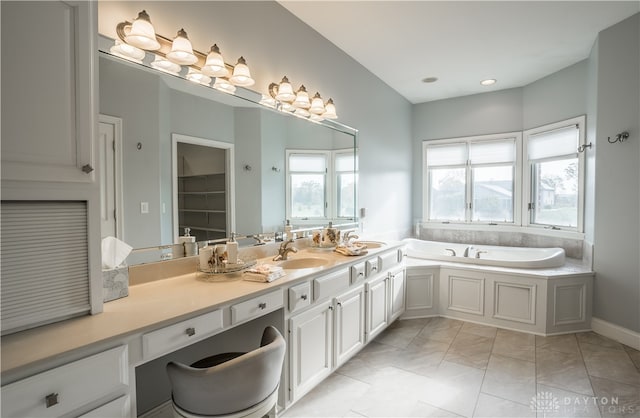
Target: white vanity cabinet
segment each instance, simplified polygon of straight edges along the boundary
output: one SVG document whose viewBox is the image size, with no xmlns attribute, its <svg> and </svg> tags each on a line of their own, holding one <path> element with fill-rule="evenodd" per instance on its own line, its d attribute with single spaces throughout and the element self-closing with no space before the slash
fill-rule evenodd
<svg viewBox="0 0 640 418">
<path fill-rule="evenodd" d="M 90 1 L 48 1 L 44 2 L 2 2 L 2 37 L 16 41 L 3 43 L 2 64 L 2 180 L 90 183 L 94 181 L 94 169 L 93 150 L 97 119 L 97 80 L 95 76 L 97 65 L 97 3 Z"/>
<path fill-rule="evenodd" d="M 127 346 L 123 345 L 72 362 L 9 384 L 2 387 L 2 417 L 53 417 L 86 415 L 95 416 L 126 417 L 129 413 L 129 376 Z"/>
<path fill-rule="evenodd" d="M 405 312 L 402 318 L 416 318 L 435 315 L 438 315 L 439 286 L 438 277 L 439 267 L 413 267 L 405 271 L 406 281 L 406 285 Z"/>
<path fill-rule="evenodd" d="M 365 343 L 365 293 L 363 284 L 335 298 L 335 367 L 339 367 L 362 348 Z"/>
<path fill-rule="evenodd" d="M 406 285 L 404 268 L 396 268 L 388 273 L 389 279 L 389 309 L 390 323 L 402 315 L 405 310 L 405 289 Z"/>
<path fill-rule="evenodd" d="M 366 342 L 370 341 L 389 325 L 388 307 L 388 285 L 389 277 L 382 275 L 365 284 L 366 294 Z"/>
</svg>

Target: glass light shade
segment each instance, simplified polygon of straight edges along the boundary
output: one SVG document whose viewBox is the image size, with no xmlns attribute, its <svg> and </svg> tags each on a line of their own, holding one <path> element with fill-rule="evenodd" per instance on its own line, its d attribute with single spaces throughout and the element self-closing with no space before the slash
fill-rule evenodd
<svg viewBox="0 0 640 418">
<path fill-rule="evenodd" d="M 310 112 L 317 115 L 322 115 L 325 111 L 325 107 L 321 97 L 319 93 L 317 92 L 316 92 L 311 103 L 311 107 L 309 109 Z"/>
<path fill-rule="evenodd" d="M 285 75 L 278 86 L 277 93 L 275 97 L 278 101 L 289 103 L 293 102 L 296 96 L 290 83 L 288 79 Z"/>
<path fill-rule="evenodd" d="M 181 70 L 180 66 L 176 64 L 171 62 L 164 58 L 156 54 L 155 60 L 149 64 L 154 68 L 167 73 L 174 75 L 178 75 Z"/>
<path fill-rule="evenodd" d="M 296 109 L 292 104 L 284 102 L 282 102 L 281 105 L 281 110 L 287 112 L 292 112 L 296 110 Z"/>
<path fill-rule="evenodd" d="M 234 68 L 233 73 L 229 80 L 232 84 L 245 87 L 251 86 L 256 83 L 252 78 L 248 67 L 244 58 L 241 56 L 238 60 Z"/>
<path fill-rule="evenodd" d="M 316 122 L 320 122 L 324 120 L 324 118 L 320 115 L 315 114 L 311 114 L 309 118 L 309 120 Z"/>
<path fill-rule="evenodd" d="M 225 65 L 224 60 L 216 43 L 211 48 L 206 58 L 205 64 L 202 68 L 202 73 L 212 77 L 228 77 L 228 71 Z"/>
<path fill-rule="evenodd" d="M 157 42 L 155 31 L 148 15 L 144 9 L 139 14 L 132 24 L 129 32 L 125 38 L 125 42 L 133 46 L 146 50 L 157 50 L 161 47 L 158 41 Z"/>
<path fill-rule="evenodd" d="M 208 86 L 211 82 L 212 78 L 192 68 L 189 68 L 186 78 L 191 81 L 200 84 Z"/>
<path fill-rule="evenodd" d="M 304 85 L 301 85 L 296 94 L 295 100 L 293 101 L 293 105 L 298 108 L 303 109 L 309 109 L 311 105 L 310 101 L 309 96 Z"/>
<path fill-rule="evenodd" d="M 276 100 L 270 96 L 262 94 L 262 95 L 261 99 L 259 103 L 265 106 L 272 107 L 270 108 L 275 108 L 276 106 Z"/>
<path fill-rule="evenodd" d="M 294 115 L 304 118 L 308 118 L 311 115 L 310 112 L 305 109 L 301 108 L 296 108 L 294 112 L 293 111 Z"/>
<path fill-rule="evenodd" d="M 116 39 L 115 41 L 115 45 L 110 48 L 110 52 L 114 55 L 140 64 L 142 63 L 142 60 L 145 56 L 145 52 L 137 47 L 123 43 Z"/>
<path fill-rule="evenodd" d="M 336 113 L 336 109 L 333 100 L 330 98 L 325 105 L 325 112 L 322 114 L 323 118 L 328 119 L 337 119 L 338 117 Z"/>
<path fill-rule="evenodd" d="M 166 58 L 174 63 L 181 65 L 192 65 L 198 61 L 197 57 L 194 55 L 191 43 L 189 40 L 185 31 L 182 28 L 177 34 L 172 43 L 172 47 L 170 52 L 166 54 Z"/>
<path fill-rule="evenodd" d="M 236 89 L 236 87 L 232 84 L 230 82 L 227 78 L 221 77 L 217 77 L 215 80 L 213 87 L 218 90 L 228 93 L 234 93 Z"/>
</svg>

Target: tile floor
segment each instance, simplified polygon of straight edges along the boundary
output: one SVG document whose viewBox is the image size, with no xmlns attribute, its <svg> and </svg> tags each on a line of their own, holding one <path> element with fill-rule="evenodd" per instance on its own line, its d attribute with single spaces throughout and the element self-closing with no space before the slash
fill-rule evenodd
<svg viewBox="0 0 640 418">
<path fill-rule="evenodd" d="M 640 417 L 640 352 L 592 332 L 543 337 L 443 318 L 427 318 L 397 321 L 359 353 L 283 414 L 281 418 L 312 417 L 599 417 Z"/>
</svg>

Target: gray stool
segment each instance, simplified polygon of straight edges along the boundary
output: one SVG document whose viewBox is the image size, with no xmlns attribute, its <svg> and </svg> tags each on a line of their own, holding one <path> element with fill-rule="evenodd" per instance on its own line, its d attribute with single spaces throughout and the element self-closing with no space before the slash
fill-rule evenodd
<svg viewBox="0 0 640 418">
<path fill-rule="evenodd" d="M 174 412 L 179 417 L 220 417 L 229 418 L 275 416 L 279 384 L 286 348 L 286 342 L 276 327 L 268 326 L 263 333 L 260 347 L 247 353 L 224 353 L 205 358 L 194 363 L 190 366 L 173 362 L 168 363 L 166 367 L 172 388 L 172 400 Z"/>
</svg>

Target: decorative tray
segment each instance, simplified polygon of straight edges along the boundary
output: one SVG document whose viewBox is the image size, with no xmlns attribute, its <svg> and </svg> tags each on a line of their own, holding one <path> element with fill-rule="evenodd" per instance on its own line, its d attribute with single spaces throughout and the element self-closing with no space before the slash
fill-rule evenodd
<svg viewBox="0 0 640 418">
<path fill-rule="evenodd" d="M 198 267 L 198 271 L 203 274 L 208 275 L 215 275 L 231 273 L 238 272 L 256 265 L 257 261 L 255 259 L 249 260 L 244 261 L 239 259 L 237 263 L 232 264 L 228 263 L 225 263 L 221 266 L 216 266 L 205 270 Z"/>
</svg>

